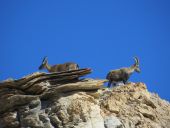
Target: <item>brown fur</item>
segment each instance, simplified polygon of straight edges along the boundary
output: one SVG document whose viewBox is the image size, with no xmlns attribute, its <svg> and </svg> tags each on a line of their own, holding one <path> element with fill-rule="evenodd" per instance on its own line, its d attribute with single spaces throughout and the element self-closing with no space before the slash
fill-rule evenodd
<svg viewBox="0 0 170 128">
<path fill-rule="evenodd" d="M 72 62 L 68 62 L 63 64 L 58 64 L 50 66 L 48 63 L 47 57 L 46 56 L 43 60 L 42 64 L 39 66 L 39 70 L 46 69 L 49 71 L 47 72 L 63 72 L 64 71 L 75 70 L 79 69 L 79 68 L 78 64 Z"/>
<path fill-rule="evenodd" d="M 139 65 L 139 61 L 137 57 L 133 58 L 135 59 L 135 64 L 129 67 L 125 68 L 121 68 L 116 70 L 112 70 L 107 74 L 106 79 L 110 80 L 109 81 L 108 86 L 109 88 L 112 84 L 116 84 L 118 82 L 123 82 L 125 84 L 128 80 L 130 76 L 133 72 L 138 72 L 139 74 L 140 70 Z"/>
</svg>

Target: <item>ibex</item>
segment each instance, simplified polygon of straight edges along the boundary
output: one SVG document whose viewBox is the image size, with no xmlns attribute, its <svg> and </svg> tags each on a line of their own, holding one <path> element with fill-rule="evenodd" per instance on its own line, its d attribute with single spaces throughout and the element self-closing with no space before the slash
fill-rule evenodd
<svg viewBox="0 0 170 128">
<path fill-rule="evenodd" d="M 107 74 L 106 79 L 107 79 L 109 80 L 108 85 L 109 88 L 113 83 L 114 85 L 118 82 L 123 82 L 125 84 L 128 80 L 130 76 L 134 71 L 140 73 L 139 63 L 139 59 L 136 57 L 134 57 L 135 62 L 136 63 L 131 66 L 126 68 L 121 68 L 116 70 L 112 70 Z"/>
<path fill-rule="evenodd" d="M 48 63 L 47 57 L 44 57 L 44 58 L 41 65 L 39 66 L 39 70 L 46 69 L 49 71 L 47 72 L 60 72 L 74 70 L 80 69 L 79 68 L 78 64 L 72 62 L 68 62 L 63 64 L 58 64 L 50 66 Z"/>
</svg>

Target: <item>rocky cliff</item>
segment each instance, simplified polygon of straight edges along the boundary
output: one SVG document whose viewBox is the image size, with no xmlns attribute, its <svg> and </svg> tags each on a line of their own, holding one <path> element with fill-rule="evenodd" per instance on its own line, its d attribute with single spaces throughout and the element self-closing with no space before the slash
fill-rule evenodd
<svg viewBox="0 0 170 128">
<path fill-rule="evenodd" d="M 82 69 L 78 70 L 58 73 L 34 73 L 30 75 L 24 77 L 18 80 L 9 79 L 0 83 L 0 128 L 170 128 L 170 105 L 168 101 L 163 100 L 156 94 L 148 92 L 146 85 L 143 83 L 129 83 L 125 85 L 117 86 L 111 89 L 103 87 L 103 85 L 106 80 L 92 79 L 83 79 L 79 77 L 86 75 L 92 71 L 89 69 Z"/>
</svg>

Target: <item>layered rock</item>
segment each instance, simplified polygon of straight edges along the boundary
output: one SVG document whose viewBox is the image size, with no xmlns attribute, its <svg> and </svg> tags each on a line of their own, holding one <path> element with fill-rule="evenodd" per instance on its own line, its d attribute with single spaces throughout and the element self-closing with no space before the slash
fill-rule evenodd
<svg viewBox="0 0 170 128">
<path fill-rule="evenodd" d="M 0 83 L 0 128 L 47 128 L 166 128 L 170 127 L 170 105 L 167 101 L 160 99 L 158 95 L 153 93 L 148 92 L 145 83 L 127 83 L 129 84 L 114 87 L 111 89 L 105 88 L 103 85 L 106 80 L 84 79 L 78 78 L 91 72 L 91 69 L 80 69 L 80 70 L 58 73 L 52 73 L 48 74 L 44 73 L 35 73 L 22 78 L 18 80 L 7 80 Z"/>
</svg>

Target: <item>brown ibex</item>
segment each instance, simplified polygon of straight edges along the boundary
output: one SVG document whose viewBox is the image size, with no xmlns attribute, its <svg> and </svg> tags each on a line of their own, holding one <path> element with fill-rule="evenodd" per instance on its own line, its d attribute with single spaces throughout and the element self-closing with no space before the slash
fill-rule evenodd
<svg viewBox="0 0 170 128">
<path fill-rule="evenodd" d="M 106 79 L 107 79 L 109 80 L 108 85 L 109 88 L 113 83 L 115 86 L 116 82 L 123 82 L 125 84 L 128 80 L 130 76 L 134 71 L 140 73 L 139 63 L 139 59 L 136 57 L 134 57 L 135 62 L 136 63 L 131 66 L 126 68 L 121 68 L 116 70 L 112 70 L 107 74 Z"/>
<path fill-rule="evenodd" d="M 80 69 L 79 68 L 78 64 L 72 62 L 68 62 L 63 64 L 58 64 L 50 66 L 48 63 L 47 57 L 44 57 L 44 58 L 41 65 L 39 66 L 39 70 L 46 69 L 49 71 L 47 72 L 60 72 L 74 70 Z"/>
</svg>

